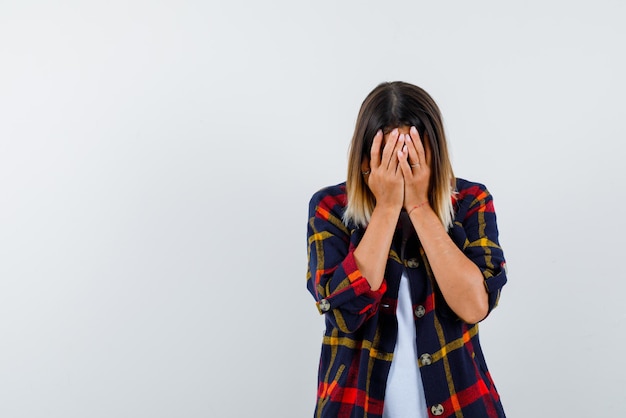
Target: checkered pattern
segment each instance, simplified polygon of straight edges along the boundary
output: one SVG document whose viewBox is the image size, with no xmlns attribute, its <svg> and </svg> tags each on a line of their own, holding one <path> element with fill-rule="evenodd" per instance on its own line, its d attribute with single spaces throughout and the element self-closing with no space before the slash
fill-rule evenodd
<svg viewBox="0 0 626 418">
<path fill-rule="evenodd" d="M 325 315 L 326 326 L 319 368 L 316 417 L 382 417 L 385 388 L 397 337 L 396 307 L 400 279 L 404 269 L 408 273 L 417 334 L 418 362 L 424 387 L 429 417 L 466 417 L 485 418 L 505 416 L 499 397 L 486 365 L 479 341 L 478 324 L 468 324 L 458 318 L 443 299 L 416 234 L 407 243 L 404 260 L 400 258 L 401 233 L 396 234 L 392 243 L 383 283 L 379 290 L 373 291 L 358 269 L 352 252 L 364 234 L 364 228 L 343 224 L 342 217 L 346 204 L 345 183 L 320 190 L 312 197 L 309 210 L 307 287 L 316 300 L 319 311 Z M 482 271 L 489 296 L 489 311 L 497 305 L 501 288 L 506 282 L 505 261 L 499 245 L 495 214 L 491 196 L 483 185 L 458 179 L 455 200 L 455 221 L 449 235 L 457 245 Z"/>
</svg>

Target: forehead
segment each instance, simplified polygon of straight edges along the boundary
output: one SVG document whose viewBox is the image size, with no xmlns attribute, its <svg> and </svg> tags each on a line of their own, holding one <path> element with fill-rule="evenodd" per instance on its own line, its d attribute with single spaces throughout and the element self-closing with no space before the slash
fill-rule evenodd
<svg viewBox="0 0 626 418">
<path fill-rule="evenodd" d="M 402 125 L 402 126 L 383 129 L 384 135 L 386 139 L 391 133 L 394 129 L 398 129 L 399 133 L 402 134 L 409 134 L 410 132 L 410 126 L 406 125 Z"/>
<path fill-rule="evenodd" d="M 395 128 L 385 128 L 383 132 L 384 132 L 383 141 L 383 145 L 386 143 L 391 133 Z M 410 132 L 410 126 L 402 125 L 403 126 L 397 127 L 399 134 L 409 134 Z"/>
<path fill-rule="evenodd" d="M 399 133 L 402 134 L 409 134 L 410 132 L 410 126 L 403 125 L 403 126 L 398 127 Z"/>
</svg>

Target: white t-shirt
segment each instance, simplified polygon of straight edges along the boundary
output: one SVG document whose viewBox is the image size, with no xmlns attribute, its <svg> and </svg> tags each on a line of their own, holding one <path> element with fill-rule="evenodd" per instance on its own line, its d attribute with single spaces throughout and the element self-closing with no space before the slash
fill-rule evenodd
<svg viewBox="0 0 626 418">
<path fill-rule="evenodd" d="M 405 271 L 401 277 L 396 314 L 398 322 L 398 336 L 387 384 L 384 402 L 383 418 L 424 418 L 428 417 L 423 385 L 418 365 L 417 352 L 416 333 L 408 277 Z"/>
</svg>

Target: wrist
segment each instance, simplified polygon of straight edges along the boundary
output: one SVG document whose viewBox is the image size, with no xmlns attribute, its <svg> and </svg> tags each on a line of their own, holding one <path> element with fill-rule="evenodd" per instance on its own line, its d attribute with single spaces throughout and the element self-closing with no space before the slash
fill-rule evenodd
<svg viewBox="0 0 626 418">
<path fill-rule="evenodd" d="M 395 217 L 399 216 L 400 212 L 402 209 L 402 205 L 386 204 L 376 204 L 373 211 L 372 216 L 374 216 L 374 213 L 379 214 L 386 217 Z"/>
<path fill-rule="evenodd" d="M 409 216 L 412 212 L 417 211 L 426 207 L 429 207 L 429 202 L 426 198 L 425 200 L 413 205 L 407 206 L 406 209 Z"/>
</svg>

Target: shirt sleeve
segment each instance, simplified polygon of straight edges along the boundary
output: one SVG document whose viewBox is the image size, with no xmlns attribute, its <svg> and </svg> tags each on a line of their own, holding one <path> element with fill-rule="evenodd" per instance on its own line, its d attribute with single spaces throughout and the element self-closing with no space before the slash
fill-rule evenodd
<svg viewBox="0 0 626 418">
<path fill-rule="evenodd" d="M 488 293 L 489 313 L 497 306 L 502 288 L 507 281 L 506 268 L 506 262 L 498 238 L 498 230 L 492 196 L 484 186 L 479 184 L 475 184 L 459 193 L 459 210 L 450 233 L 453 240 L 466 256 L 476 264 L 483 274 L 485 287 Z"/>
<path fill-rule="evenodd" d="M 375 313 L 382 297 L 386 290 L 386 283 L 384 280 L 379 290 L 372 291 L 369 283 L 358 268 L 354 256 L 355 247 L 351 242 L 351 233 L 342 221 L 341 216 L 344 206 L 342 201 L 346 196 L 342 194 L 334 195 L 321 191 L 314 195 L 309 204 L 309 219 L 307 231 L 308 245 L 308 257 L 307 288 L 314 297 L 320 313 L 325 315 L 341 332 L 350 333 L 355 331 L 371 316 Z"/>
</svg>

